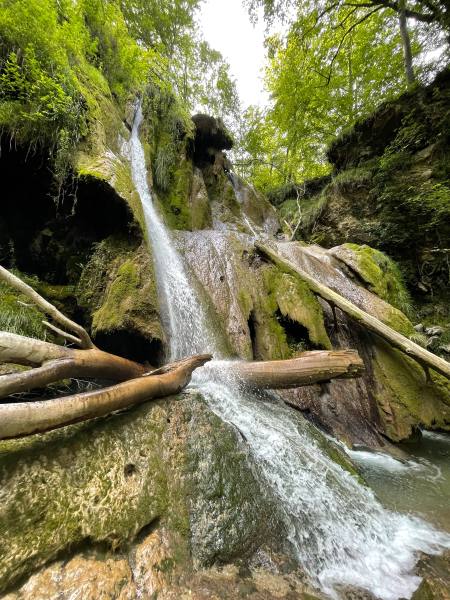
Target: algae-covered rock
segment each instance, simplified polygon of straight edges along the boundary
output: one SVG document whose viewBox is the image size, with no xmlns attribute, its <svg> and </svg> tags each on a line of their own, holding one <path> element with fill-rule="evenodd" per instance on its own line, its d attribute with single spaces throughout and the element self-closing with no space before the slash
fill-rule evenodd
<svg viewBox="0 0 450 600">
<path fill-rule="evenodd" d="M 358 275 L 371 291 L 387 302 L 401 311 L 407 312 L 411 307 L 411 298 L 406 288 L 400 271 L 398 267 L 388 256 L 381 252 L 366 245 L 359 246 L 358 244 L 347 243 L 331 249 L 329 253 L 343 262 L 353 271 Z M 406 322 L 404 328 L 406 331 Z"/>
<path fill-rule="evenodd" d="M 413 360 L 391 347 L 383 340 L 373 339 L 374 393 L 385 433 L 391 440 L 398 441 L 408 438 L 419 425 L 432 429 L 450 430 L 450 386 L 448 380 L 435 373 L 431 375 L 432 381 L 428 382 L 422 368 Z"/>
<path fill-rule="evenodd" d="M 85 576 L 96 553 L 104 557 L 102 578 L 113 570 L 111 584 L 113 588 L 128 577 L 129 563 L 120 563 L 120 553 L 126 552 L 129 544 L 139 544 L 150 535 L 152 528 L 164 527 L 165 550 L 158 560 L 157 547 L 146 551 L 158 564 L 154 571 L 189 571 L 190 545 L 198 568 L 207 563 L 248 556 L 264 544 L 274 547 L 279 539 L 276 513 L 261 492 L 258 480 L 247 460 L 247 455 L 235 431 L 212 414 L 196 394 L 185 394 L 179 397 L 158 401 L 107 418 L 19 441 L 3 442 L 0 446 L 0 528 L 2 532 L 0 547 L 0 590 L 4 590 L 53 559 L 74 557 L 74 562 L 54 567 L 73 580 L 77 568 Z M 134 554 L 145 551 L 143 547 L 135 549 Z"/>
<path fill-rule="evenodd" d="M 439 556 L 422 556 L 417 566 L 418 574 L 423 578 L 418 588 L 414 593 L 411 600 L 448 600 L 450 587 L 450 550 Z"/>
<path fill-rule="evenodd" d="M 192 484 L 191 517 L 191 544 L 193 556 L 196 562 L 200 564 L 227 563 L 235 559 L 245 559 L 267 540 L 267 536 L 260 526 L 261 521 L 273 532 L 278 531 L 271 542 L 281 542 L 283 529 L 274 504 L 264 493 L 249 465 L 252 461 L 245 443 L 236 444 L 236 431 L 231 428 L 224 428 L 219 418 L 211 414 L 197 413 L 192 416 L 190 423 L 191 431 L 201 431 L 202 435 L 194 435 L 190 437 L 188 470 Z"/>
<path fill-rule="evenodd" d="M 147 245 L 143 242 L 137 247 L 133 240 L 111 236 L 98 244 L 84 269 L 77 288 L 79 304 L 92 316 L 91 328 L 94 336 L 116 352 L 121 353 L 120 345 L 128 346 L 124 337 L 133 338 L 137 347 L 128 351 L 138 360 L 158 362 L 161 357 L 162 345 L 165 339 L 160 320 L 156 282 L 152 260 Z"/>
</svg>

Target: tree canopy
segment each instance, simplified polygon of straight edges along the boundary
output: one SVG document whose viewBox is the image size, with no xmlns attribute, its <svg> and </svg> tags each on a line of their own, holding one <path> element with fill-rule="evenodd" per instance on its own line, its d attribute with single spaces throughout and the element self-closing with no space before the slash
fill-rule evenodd
<svg viewBox="0 0 450 600">
<path fill-rule="evenodd" d="M 270 187 L 323 174 L 329 170 L 325 155 L 326 146 L 344 130 L 369 113 L 381 102 L 400 94 L 412 83 L 412 70 L 405 78 L 405 67 L 412 69 L 414 59 L 414 72 L 419 80 L 425 80 L 437 67 L 430 59 L 429 50 L 443 46 L 447 33 L 446 26 L 448 14 L 443 2 L 409 2 L 403 7 L 408 23 L 413 19 L 415 24 L 403 30 L 399 26 L 399 15 L 403 2 L 352 0 L 323 1 L 301 0 L 249 0 L 247 4 L 255 17 L 257 8 L 262 7 L 268 24 L 267 48 L 269 63 L 266 72 L 266 82 L 272 101 L 267 110 L 250 109 L 247 113 L 243 145 L 246 151 L 253 154 L 252 161 L 241 156 L 240 161 L 243 174 L 251 178 L 257 186 Z M 284 23 L 284 33 L 270 34 L 270 26 L 277 20 Z M 408 63 L 405 44 L 409 47 L 410 55 Z M 439 62 L 445 53 L 437 52 Z"/>
</svg>

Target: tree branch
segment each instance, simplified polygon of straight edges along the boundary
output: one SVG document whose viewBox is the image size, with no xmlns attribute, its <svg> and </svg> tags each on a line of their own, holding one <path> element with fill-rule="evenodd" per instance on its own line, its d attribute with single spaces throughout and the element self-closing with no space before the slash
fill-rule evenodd
<svg viewBox="0 0 450 600">
<path fill-rule="evenodd" d="M 53 319 L 64 327 L 74 332 L 81 341 L 80 347 L 87 349 L 95 347 L 87 331 L 80 325 L 76 323 L 63 314 L 53 305 L 37 293 L 34 289 L 0 265 L 0 278 L 15 289 L 32 300 L 34 304 Z"/>
<path fill-rule="evenodd" d="M 165 373 L 157 375 L 146 375 L 106 388 L 51 400 L 37 401 L 30 403 L 14 403 L 0 405 L 0 439 L 18 438 L 44 432 L 82 421 L 106 415 L 112 412 L 154 399 L 178 393 L 189 383 L 193 370 L 201 366 L 211 359 L 211 355 L 199 355 L 180 361 Z"/>
</svg>

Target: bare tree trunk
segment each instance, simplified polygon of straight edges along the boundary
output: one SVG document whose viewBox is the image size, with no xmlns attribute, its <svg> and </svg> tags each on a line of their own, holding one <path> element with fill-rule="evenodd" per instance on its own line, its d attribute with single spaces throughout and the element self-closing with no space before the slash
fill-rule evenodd
<svg viewBox="0 0 450 600">
<path fill-rule="evenodd" d="M 412 61 L 413 61 L 412 56 L 410 37 L 407 24 L 406 11 L 406 0 L 399 0 L 398 4 L 399 6 L 399 24 L 403 48 L 405 68 L 406 78 L 408 86 L 410 86 L 415 83 L 415 78 Z"/>
<path fill-rule="evenodd" d="M 288 389 L 327 381 L 338 378 L 353 378 L 361 376 L 364 370 L 364 363 L 355 350 L 341 350 L 339 351 L 311 351 L 305 352 L 293 359 L 284 360 L 253 362 L 238 362 L 233 364 L 233 371 L 250 389 Z"/>
<path fill-rule="evenodd" d="M 426 371 L 429 367 L 450 380 L 450 363 L 416 344 L 401 334 L 364 311 L 342 296 L 319 282 L 294 264 L 280 255 L 267 245 L 256 242 L 255 246 L 259 252 L 286 273 L 300 278 L 307 283 L 312 292 L 321 297 L 332 305 L 337 307 L 364 327 L 380 336 L 392 345 L 417 361 Z"/>
<path fill-rule="evenodd" d="M 152 373 L 103 389 L 50 400 L 40 401 L 29 403 L 13 403 L 0 405 L 0 439 L 6 439 L 22 437 L 51 430 L 75 423 L 106 415 L 115 411 L 156 398 L 160 398 L 180 392 L 189 382 L 193 371 L 211 359 L 211 355 L 198 355 L 166 366 Z"/>
</svg>

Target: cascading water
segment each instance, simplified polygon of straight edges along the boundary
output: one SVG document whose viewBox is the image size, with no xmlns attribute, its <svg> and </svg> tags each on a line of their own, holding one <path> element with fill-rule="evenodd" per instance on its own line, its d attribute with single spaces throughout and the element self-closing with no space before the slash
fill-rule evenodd
<svg viewBox="0 0 450 600">
<path fill-rule="evenodd" d="M 338 585 L 352 585 L 367 589 L 380 598 L 391 600 L 410 596 L 419 583 L 419 578 L 411 574 L 418 551 L 433 553 L 450 546 L 450 536 L 436 530 L 421 519 L 395 513 L 383 508 L 369 489 L 363 486 L 325 454 L 313 437 L 281 402 L 255 397 L 244 391 L 232 374 L 231 362 L 215 360 L 195 372 L 192 384 L 200 390 L 215 413 L 242 432 L 262 480 L 260 485 L 276 499 L 283 520 L 287 528 L 289 540 L 300 563 L 323 591 L 336 598 Z M 140 195 L 153 252 L 161 302 L 167 312 L 166 317 L 170 338 L 171 359 L 175 359 L 195 353 L 212 352 L 216 359 L 220 358 L 217 341 L 209 327 L 205 312 L 191 285 L 181 257 L 176 252 L 169 234 L 154 207 L 147 181 L 144 153 L 138 134 L 143 115 L 139 106 L 134 123 L 129 148 L 134 183 Z"/>
</svg>

